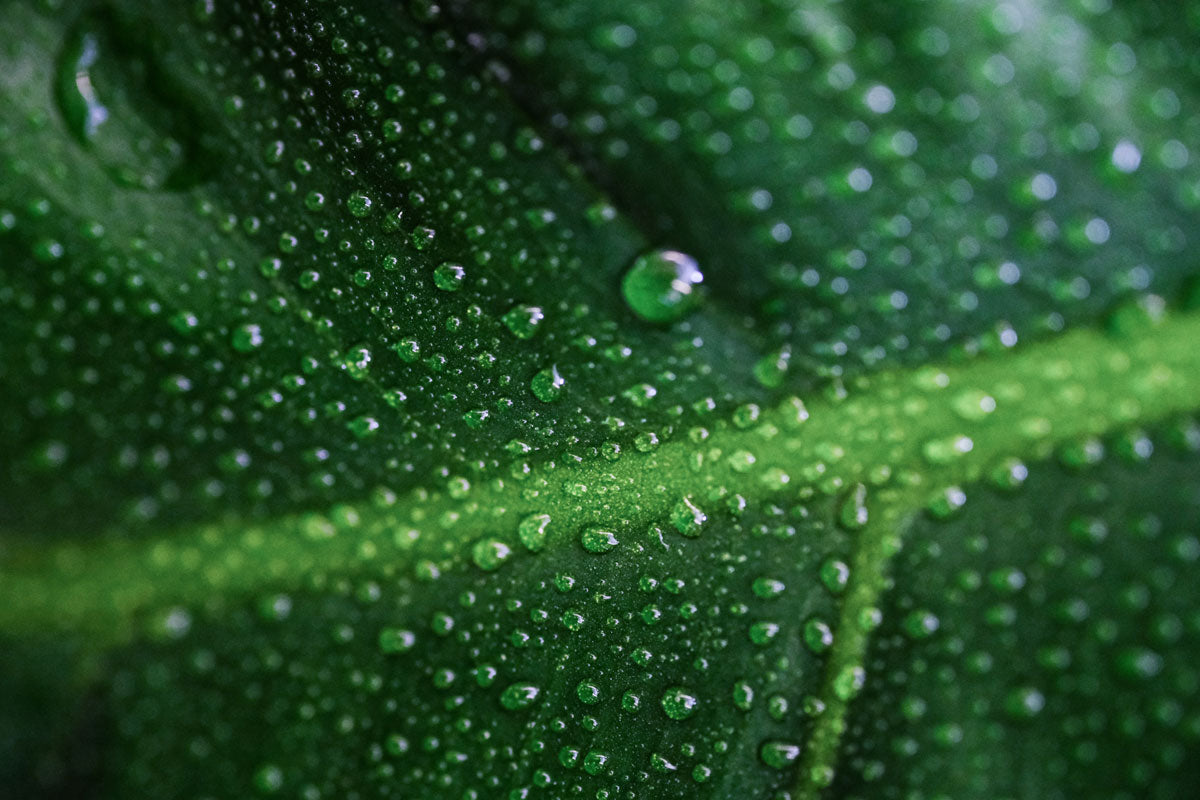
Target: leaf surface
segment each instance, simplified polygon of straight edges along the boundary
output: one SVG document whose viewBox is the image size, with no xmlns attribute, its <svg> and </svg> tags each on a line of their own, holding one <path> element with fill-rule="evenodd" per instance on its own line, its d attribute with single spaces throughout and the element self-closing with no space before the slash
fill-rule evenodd
<svg viewBox="0 0 1200 800">
<path fill-rule="evenodd" d="M 1194 604 L 1198 361 L 1194 263 L 1186 255 L 1197 199 L 1182 30 L 1094 2 L 1070 11 L 930 2 L 889 9 L 818 3 L 651 4 L 361 5 L 245 3 L 63 7 L 6 0 L 0 56 L 0 291 L 2 494 L 0 509 L 0 680 L 19 689 L 0 706 L 0 773 L 24 794 L 125 796 L 690 797 L 1177 795 L 1188 784 L 1197 731 Z"/>
</svg>

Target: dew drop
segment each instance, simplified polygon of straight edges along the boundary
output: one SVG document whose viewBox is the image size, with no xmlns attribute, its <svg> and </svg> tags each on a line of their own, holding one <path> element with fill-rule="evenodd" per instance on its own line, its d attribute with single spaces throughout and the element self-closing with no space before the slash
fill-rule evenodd
<svg viewBox="0 0 1200 800">
<path fill-rule="evenodd" d="M 658 250 L 638 257 L 623 278 L 622 290 L 626 303 L 635 315 L 648 322 L 667 323 L 679 320 L 695 309 L 701 299 L 700 288 L 703 277 L 694 258 L 681 252 L 672 250 Z"/>
<path fill-rule="evenodd" d="M 671 515 L 671 521 L 674 527 L 683 535 L 693 538 L 699 536 L 702 528 L 708 517 L 690 498 L 682 498 L 673 508 Z"/>
<path fill-rule="evenodd" d="M 800 758 L 801 750 L 799 745 L 792 743 L 780 741 L 768 741 L 761 744 L 759 756 L 766 765 L 775 769 L 784 769 L 796 762 Z"/>
<path fill-rule="evenodd" d="M 585 530 L 581 535 L 581 541 L 585 549 L 592 553 L 600 554 L 608 552 L 618 545 L 619 541 L 614 533 L 600 528 L 592 527 Z"/>
<path fill-rule="evenodd" d="M 685 719 L 694 713 L 699 702 L 698 698 L 681 687 L 674 687 L 667 690 L 661 698 L 661 704 L 667 716 L 674 720 L 680 720 Z"/>
<path fill-rule="evenodd" d="M 509 686 L 502 692 L 500 700 L 503 707 L 509 710 L 520 710 L 528 708 L 535 704 L 541 692 L 540 686 L 530 683 L 517 683 Z"/>
<path fill-rule="evenodd" d="M 232 338 L 232 345 L 237 351 L 245 353 L 255 350 L 262 346 L 264 340 L 260 326 L 255 324 L 244 324 L 235 329 Z"/>
<path fill-rule="evenodd" d="M 530 389 L 537 399 L 545 403 L 553 402 L 561 397 L 565 388 L 565 380 L 559 372 L 555 364 L 536 373 L 530 382 Z"/>
<path fill-rule="evenodd" d="M 547 530 L 552 518 L 546 514 L 533 514 L 524 518 L 518 525 L 518 536 L 523 546 L 532 552 L 537 552 L 545 547 L 547 536 Z"/>
<path fill-rule="evenodd" d="M 444 291 L 451 292 L 460 290 L 465 281 L 466 273 L 465 269 L 462 265 L 446 262 L 438 266 L 434 271 L 434 280 L 436 287 Z"/>
<path fill-rule="evenodd" d="M 489 572 L 497 569 L 512 556 L 512 549 L 506 544 L 496 540 L 480 540 L 472 547 L 472 560 L 479 568 Z"/>
<path fill-rule="evenodd" d="M 126 29 L 108 14 L 83 13 L 66 39 L 56 67 L 55 98 L 68 128 L 85 150 L 92 154 L 112 180 L 125 187 L 146 190 L 181 190 L 200 182 L 210 167 L 200 147 L 202 132 L 197 114 L 189 114 L 167 87 L 152 50 L 134 28 Z"/>
<path fill-rule="evenodd" d="M 414 646 L 416 639 L 414 632 L 395 628 L 385 628 L 380 632 L 378 640 L 380 651 L 386 654 L 392 654 L 406 652 Z"/>
<path fill-rule="evenodd" d="M 502 320 L 509 331 L 519 339 L 529 339 L 536 333 L 545 316 L 544 312 L 540 307 L 524 305 L 519 305 L 514 307 L 503 316 Z"/>
<path fill-rule="evenodd" d="M 864 484 L 858 483 L 847 494 L 840 508 L 838 518 L 839 524 L 845 529 L 851 531 L 861 530 L 867 524 L 869 516 L 866 504 L 867 490 Z"/>
<path fill-rule="evenodd" d="M 372 198 L 362 191 L 355 191 L 346 199 L 346 206 L 352 215 L 361 218 L 369 215 L 374 205 Z"/>
</svg>

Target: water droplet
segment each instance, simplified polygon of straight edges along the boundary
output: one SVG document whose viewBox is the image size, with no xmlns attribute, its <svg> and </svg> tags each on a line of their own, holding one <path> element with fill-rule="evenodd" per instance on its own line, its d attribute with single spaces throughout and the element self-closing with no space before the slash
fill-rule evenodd
<svg viewBox="0 0 1200 800">
<path fill-rule="evenodd" d="M 848 701 L 854 698 L 861 690 L 865 682 L 866 674 L 862 666 L 852 665 L 843 668 L 834 679 L 833 684 L 834 693 L 841 700 Z"/>
<path fill-rule="evenodd" d="M 740 681 L 734 685 L 732 693 L 733 702 L 736 707 L 743 711 L 749 711 L 752 707 L 755 694 L 753 688 L 748 682 Z"/>
<path fill-rule="evenodd" d="M 754 580 L 752 587 L 753 592 L 759 597 L 765 599 L 776 597 L 784 592 L 786 588 L 785 584 L 780 580 L 761 577 Z"/>
<path fill-rule="evenodd" d="M 519 710 L 528 708 L 536 703 L 541 691 L 537 685 L 530 683 L 519 683 L 508 686 L 501 694 L 501 703 L 507 710 Z"/>
<path fill-rule="evenodd" d="M 254 775 L 253 782 L 256 789 L 262 794 L 274 794 L 282 789 L 284 782 L 283 770 L 274 764 L 266 764 L 259 768 Z"/>
<path fill-rule="evenodd" d="M 766 765 L 776 769 L 784 769 L 796 762 L 800 758 L 801 750 L 800 745 L 781 741 L 766 741 L 760 747 L 760 757 Z"/>
<path fill-rule="evenodd" d="M 243 324 L 234 330 L 232 338 L 232 344 L 234 348 L 240 352 L 250 352 L 262 346 L 264 340 L 260 326 L 255 324 Z"/>
<path fill-rule="evenodd" d="M 472 549 L 472 560 L 480 568 L 486 571 L 492 571 L 497 569 L 512 556 L 512 549 L 505 543 L 495 540 L 482 540 L 475 543 Z"/>
<path fill-rule="evenodd" d="M 182 190 L 202 181 L 211 166 L 200 145 L 203 134 L 202 117 L 181 104 L 169 87 L 150 45 L 135 27 L 125 28 L 110 14 L 83 13 L 66 38 L 58 60 L 54 86 L 55 98 L 67 126 L 85 150 L 92 154 L 111 178 L 125 188 Z"/>
<path fill-rule="evenodd" d="M 905 632 L 910 638 L 917 639 L 927 638 L 937 631 L 940 625 L 938 617 L 929 611 L 917 610 L 908 614 L 903 621 L 902 626 Z"/>
<path fill-rule="evenodd" d="M 1019 687 L 1009 692 L 1005 699 L 1004 708 L 1009 715 L 1017 719 L 1031 719 L 1039 714 L 1045 706 L 1045 697 L 1040 691 L 1032 687 Z"/>
<path fill-rule="evenodd" d="M 860 530 L 867 524 L 869 516 L 866 504 L 867 490 L 864 484 L 859 483 L 854 485 L 845 498 L 839 511 L 838 521 L 844 529 L 852 531 Z"/>
<path fill-rule="evenodd" d="M 412 648 L 416 641 L 416 635 L 411 631 L 393 628 L 384 628 L 379 635 L 378 641 L 381 652 L 389 654 L 406 652 Z"/>
<path fill-rule="evenodd" d="M 814 654 L 820 654 L 825 652 L 832 646 L 834 639 L 833 632 L 827 623 L 818 619 L 812 619 L 805 623 L 803 631 L 803 636 L 806 647 Z"/>
<path fill-rule="evenodd" d="M 524 518 L 518 525 L 518 536 L 522 544 L 532 552 L 538 552 L 545 546 L 547 535 L 547 528 L 552 518 L 546 514 L 533 514 Z"/>
<path fill-rule="evenodd" d="M 673 250 L 659 250 L 641 256 L 635 260 L 622 281 L 622 291 L 627 304 L 634 314 L 648 322 L 667 323 L 681 319 L 693 310 L 701 300 L 700 287 L 703 277 L 695 260 L 689 255 Z"/>
<path fill-rule="evenodd" d="M 761 621 L 752 624 L 749 629 L 749 638 L 753 643 L 761 646 L 765 646 L 775 639 L 781 631 L 780 626 L 776 623 L 768 621 Z"/>
<path fill-rule="evenodd" d="M 602 698 L 602 692 L 600 687 L 588 681 L 581 681 L 576 688 L 576 697 L 583 703 L 587 705 L 593 705 L 599 702 Z"/>
<path fill-rule="evenodd" d="M 434 281 L 437 288 L 449 292 L 459 291 L 465 281 L 466 271 L 462 265 L 446 262 L 438 266 L 434 271 Z"/>
<path fill-rule="evenodd" d="M 661 698 L 661 704 L 667 716 L 674 720 L 682 720 L 693 714 L 699 701 L 696 696 L 679 687 L 674 687 L 667 690 Z"/>
<path fill-rule="evenodd" d="M 707 519 L 707 515 L 689 498 L 682 498 L 674 507 L 671 514 L 672 525 L 682 534 L 693 538 L 699 536 L 702 528 Z"/>
<path fill-rule="evenodd" d="M 603 772 L 611 757 L 606 752 L 592 750 L 588 752 L 584 758 L 583 765 L 585 771 L 592 775 L 597 775 Z"/>
<path fill-rule="evenodd" d="M 536 333 L 545 316 L 543 311 L 540 307 L 523 305 L 519 305 L 514 307 L 502 317 L 504 324 L 513 335 L 521 339 L 529 339 Z"/>
<path fill-rule="evenodd" d="M 820 577 L 827 590 L 833 594 L 839 594 L 844 590 L 848 583 L 850 575 L 850 567 L 844 562 L 837 559 L 829 559 L 822 564 L 820 571 Z"/>
<path fill-rule="evenodd" d="M 618 545 L 619 541 L 614 533 L 596 527 L 592 527 L 585 530 L 581 535 L 581 541 L 583 545 L 589 552 L 599 554 L 608 552 Z"/>
<path fill-rule="evenodd" d="M 370 214 L 374 204 L 372 198 L 362 191 L 355 191 L 349 195 L 346 201 L 346 206 L 350 213 L 356 217 L 362 218 Z"/>
<path fill-rule="evenodd" d="M 555 401 L 561 397 L 565 388 L 565 381 L 559 372 L 557 366 L 553 365 L 536 373 L 530 382 L 531 392 L 541 401 L 547 403 Z"/>
</svg>

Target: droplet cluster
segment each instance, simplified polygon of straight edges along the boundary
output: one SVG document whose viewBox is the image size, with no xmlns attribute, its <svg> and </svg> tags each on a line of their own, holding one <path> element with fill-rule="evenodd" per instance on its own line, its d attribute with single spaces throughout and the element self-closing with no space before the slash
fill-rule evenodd
<svg viewBox="0 0 1200 800">
<path fill-rule="evenodd" d="M 1027 786 L 1051 786 L 1068 796 L 1100 792 L 1105 797 L 1170 797 L 1197 780 L 1194 752 L 1200 739 L 1200 710 L 1194 697 L 1200 674 L 1191 655 L 1200 642 L 1196 612 L 1200 539 L 1199 431 L 1191 421 L 1149 433 L 1138 429 L 1107 440 L 1090 439 L 1060 448 L 1055 462 L 1005 467 L 984 486 L 969 488 L 967 504 L 950 519 L 931 515 L 906 534 L 910 544 L 894 563 L 896 589 L 889 594 L 867 661 L 869 679 L 849 721 L 835 792 L 842 796 L 900 798 L 916 792 L 954 796 L 1019 796 Z"/>
</svg>

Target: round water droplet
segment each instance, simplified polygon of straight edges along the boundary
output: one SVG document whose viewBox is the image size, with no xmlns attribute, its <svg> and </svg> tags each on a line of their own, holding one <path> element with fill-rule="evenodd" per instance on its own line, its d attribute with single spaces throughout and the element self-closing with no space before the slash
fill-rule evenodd
<svg viewBox="0 0 1200 800">
<path fill-rule="evenodd" d="M 393 628 L 385 628 L 380 632 L 378 641 L 381 652 L 389 654 L 405 652 L 411 649 L 416 641 L 416 635 L 411 631 Z"/>
<path fill-rule="evenodd" d="M 275 794 L 282 789 L 284 782 L 284 775 L 281 768 L 273 764 L 266 764 L 258 769 L 255 773 L 253 781 L 256 789 L 262 794 Z"/>
<path fill-rule="evenodd" d="M 507 710 L 519 710 L 528 708 L 535 704 L 541 692 L 540 687 L 531 683 L 517 683 L 506 688 L 501 695 L 501 703 Z"/>
<path fill-rule="evenodd" d="M 661 704 L 667 716 L 674 720 L 680 720 L 685 719 L 694 713 L 699 701 L 695 695 L 680 687 L 674 687 L 667 690 L 661 698 Z"/>
<path fill-rule="evenodd" d="M 68 129 L 114 181 L 124 187 L 146 190 L 183 190 L 203 180 L 215 166 L 202 150 L 204 116 L 179 102 L 183 94 L 173 94 L 164 79 L 158 55 L 137 27 L 124 27 L 114 15 L 84 12 L 67 36 L 58 60 L 55 81 L 55 99 Z"/>
<path fill-rule="evenodd" d="M 561 397 L 565 388 L 565 381 L 559 372 L 557 366 L 552 365 L 551 367 L 541 370 L 532 378 L 530 386 L 533 393 L 540 401 L 547 403 L 555 401 Z"/>
<path fill-rule="evenodd" d="M 832 594 L 840 594 L 847 586 L 850 575 L 850 568 L 846 563 L 838 559 L 829 559 L 822 564 L 820 571 L 821 581 Z"/>
<path fill-rule="evenodd" d="M 598 554 L 605 553 L 616 547 L 619 542 L 615 533 L 594 527 L 585 530 L 581 535 L 581 541 L 583 545 L 589 552 Z"/>
<path fill-rule="evenodd" d="M 1009 715 L 1017 719 L 1031 719 L 1039 714 L 1045 706 L 1045 697 L 1038 689 L 1031 687 L 1019 687 L 1010 691 L 1005 699 L 1004 706 Z"/>
<path fill-rule="evenodd" d="M 681 319 L 696 308 L 701 299 L 700 288 L 703 277 L 694 258 L 684 253 L 672 250 L 659 250 L 641 256 L 635 260 L 622 281 L 622 291 L 627 304 L 634 314 L 646 321 L 658 323 L 668 323 Z"/>
<path fill-rule="evenodd" d="M 374 204 L 372 198 L 362 191 L 355 191 L 346 199 L 346 206 L 352 215 L 362 218 L 370 214 Z"/>
<path fill-rule="evenodd" d="M 854 698 L 861 690 L 865 682 L 866 676 L 865 670 L 860 666 L 855 665 L 844 667 L 835 678 L 833 682 L 834 693 L 841 700 L 848 701 Z"/>
<path fill-rule="evenodd" d="M 606 752 L 592 750 L 588 752 L 583 760 L 583 766 L 586 772 L 594 776 L 603 772 L 611 757 Z"/>
<path fill-rule="evenodd" d="M 511 548 L 505 543 L 495 540 L 481 540 L 472 547 L 472 559 L 477 566 L 486 571 L 492 571 L 498 569 L 512 554 Z"/>
<path fill-rule="evenodd" d="M 545 546 L 548 526 L 552 518 L 546 514 L 533 514 L 523 519 L 518 526 L 518 536 L 522 544 L 532 552 L 538 552 Z"/>
<path fill-rule="evenodd" d="M 671 514 L 672 525 L 682 534 L 693 538 L 699 536 L 703 525 L 707 520 L 707 515 L 689 498 L 682 498 L 674 507 Z"/>
<path fill-rule="evenodd" d="M 768 621 L 761 621 L 752 624 L 749 629 L 749 637 L 753 643 L 761 646 L 765 646 L 775 639 L 781 631 L 780 626 L 776 623 Z"/>
<path fill-rule="evenodd" d="M 754 580 L 752 586 L 753 592 L 759 597 L 765 599 L 776 597 L 783 593 L 786 588 L 785 584 L 779 580 L 763 577 Z"/>
<path fill-rule="evenodd" d="M 447 262 L 438 266 L 434 271 L 434 283 L 440 290 L 451 292 L 460 290 L 465 281 L 466 273 L 465 268 L 461 265 Z"/>
<path fill-rule="evenodd" d="M 514 307 L 502 317 L 504 324 L 513 335 L 521 339 L 529 339 L 536 333 L 545 316 L 543 311 L 540 307 L 523 305 L 519 305 Z"/>
<path fill-rule="evenodd" d="M 240 326 L 233 332 L 232 341 L 233 348 L 241 352 L 250 352 L 262 346 L 264 340 L 260 326 L 253 324 L 245 324 Z"/>
<path fill-rule="evenodd" d="M 746 711 L 752 709 L 755 694 L 753 688 L 748 682 L 740 681 L 734 685 L 732 694 L 734 706 L 741 710 Z"/>
<path fill-rule="evenodd" d="M 760 746 L 760 757 L 766 765 L 776 769 L 784 769 L 797 761 L 801 753 L 800 745 L 781 741 L 767 741 Z"/>
<path fill-rule="evenodd" d="M 580 702 L 589 705 L 597 704 L 602 698 L 602 692 L 600 688 L 594 684 L 587 681 L 581 681 L 576 688 L 576 695 Z"/>
</svg>

